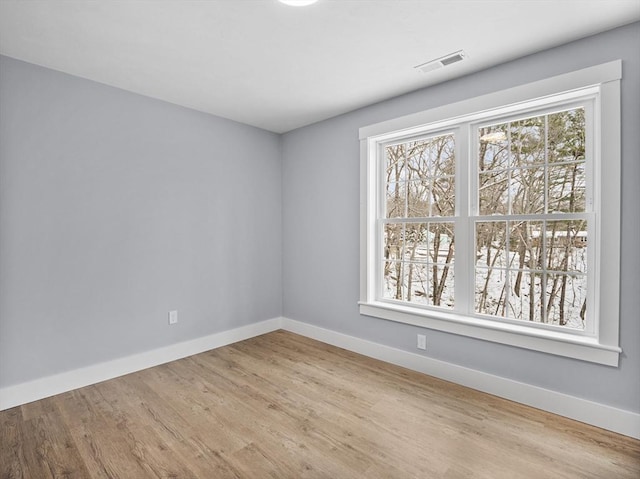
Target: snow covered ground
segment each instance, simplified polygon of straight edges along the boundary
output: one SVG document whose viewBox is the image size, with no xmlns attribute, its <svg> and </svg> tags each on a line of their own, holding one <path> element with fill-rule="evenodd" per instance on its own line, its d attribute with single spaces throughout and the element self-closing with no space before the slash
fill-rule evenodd
<svg viewBox="0 0 640 479">
<path fill-rule="evenodd" d="M 520 260 L 518 252 L 511 252 L 495 263 L 493 268 L 487 266 L 487 248 L 481 248 L 477 255 L 475 282 L 475 306 L 478 313 L 557 325 L 561 325 L 573 329 L 585 329 L 581 314 L 585 314 L 582 310 L 587 294 L 587 279 L 586 274 L 587 248 L 579 246 L 570 248 L 568 260 L 570 272 L 532 270 L 528 269 L 517 270 Z M 444 260 L 448 250 L 441 249 L 438 257 L 439 265 L 429 264 L 428 250 L 420 246 L 416 251 L 414 263 L 403 262 L 400 268 L 401 285 L 398 289 L 398 263 L 387 262 L 383 286 L 383 298 L 398 299 L 421 305 L 434 305 L 434 292 L 433 275 L 437 274 L 438 284 L 442 279 L 445 268 Z M 455 265 L 451 264 L 448 269 L 440 297 L 440 308 L 454 309 L 454 293 Z M 562 256 L 567 253 L 564 247 L 561 251 L 552 253 L 551 268 L 562 264 Z"/>
</svg>

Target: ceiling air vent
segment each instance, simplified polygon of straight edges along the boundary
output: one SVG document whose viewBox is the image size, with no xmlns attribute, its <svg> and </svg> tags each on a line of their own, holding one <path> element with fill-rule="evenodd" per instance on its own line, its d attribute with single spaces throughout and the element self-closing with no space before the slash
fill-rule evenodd
<svg viewBox="0 0 640 479">
<path fill-rule="evenodd" d="M 465 51 L 461 50 L 456 52 L 455 52 L 434 60 L 415 66 L 414 68 L 419 70 L 424 73 L 428 73 L 429 72 L 460 61 L 466 57 Z"/>
</svg>

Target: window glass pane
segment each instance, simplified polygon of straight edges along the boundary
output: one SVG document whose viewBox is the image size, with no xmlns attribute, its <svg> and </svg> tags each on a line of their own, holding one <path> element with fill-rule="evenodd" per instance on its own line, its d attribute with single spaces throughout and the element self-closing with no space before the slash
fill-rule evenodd
<svg viewBox="0 0 640 479">
<path fill-rule="evenodd" d="M 450 134 L 427 139 L 411 142 L 407 145 L 407 173 L 413 178 L 418 177 L 422 178 L 455 174 L 455 143 L 454 136 Z"/>
<path fill-rule="evenodd" d="M 497 170 L 506 169 L 509 165 L 509 153 L 507 137 L 507 124 L 502 124 L 498 125 L 480 127 L 478 131 L 479 139 L 479 171 Z"/>
<path fill-rule="evenodd" d="M 427 228 L 427 223 L 407 223 L 405 226 L 405 232 L 404 236 L 405 240 L 404 253 L 404 260 L 411 261 L 428 261 L 428 248 L 427 243 L 428 239 Z"/>
<path fill-rule="evenodd" d="M 493 221 L 491 222 L 476 222 L 476 265 L 490 267 L 507 267 L 507 237 L 506 233 L 507 221 Z"/>
<path fill-rule="evenodd" d="M 409 263 L 405 266 L 408 270 L 407 301 L 422 304 L 430 304 L 430 300 L 431 292 L 429 278 L 429 268 L 427 264 Z"/>
<path fill-rule="evenodd" d="M 407 217 L 451 216 L 455 214 L 455 147 L 454 136 L 450 134 L 402 144 L 385 147 L 386 163 L 386 218 Z"/>
<path fill-rule="evenodd" d="M 510 139 L 511 167 L 519 167 L 544 164 L 546 162 L 545 153 L 545 118 L 544 116 L 525 119 L 510 123 Z"/>
<path fill-rule="evenodd" d="M 407 146 L 407 170 L 408 178 L 411 179 L 428 178 L 432 176 L 432 162 L 430 146 L 430 140 L 420 140 L 418 141 L 410 142 Z"/>
<path fill-rule="evenodd" d="M 586 200 L 585 149 L 585 113 L 583 108 L 570 110 L 494 125 L 480 127 L 478 131 L 479 165 L 479 215 L 508 214 L 536 214 L 550 212 L 584 212 Z"/>
<path fill-rule="evenodd" d="M 587 222 L 584 220 L 576 220 L 574 221 L 547 221 L 545 238 L 546 242 L 546 269 L 551 270 L 565 272 L 574 272 L 587 273 Z"/>
<path fill-rule="evenodd" d="M 585 212 L 586 187 L 585 166 L 584 162 L 559 164 L 548 167 L 548 200 L 549 204 L 548 209 L 549 213 L 570 212 Z"/>
<path fill-rule="evenodd" d="M 383 298 L 398 300 L 421 304 L 452 308 L 454 303 L 454 222 L 442 223 L 392 223 L 384 225 L 384 248 L 385 260 L 383 264 Z"/>
<path fill-rule="evenodd" d="M 587 276 L 579 274 L 574 275 L 558 274 L 548 274 L 546 280 L 547 322 L 551 324 L 578 329 L 584 329 L 585 325 L 584 320 L 586 313 Z"/>
<path fill-rule="evenodd" d="M 510 289 L 508 315 L 510 318 L 535 322 L 541 322 L 543 317 L 542 304 L 542 273 L 532 273 L 528 271 L 510 271 L 509 275 L 510 281 Z"/>
<path fill-rule="evenodd" d="M 384 299 L 389 299 L 402 300 L 406 297 L 405 293 L 406 289 L 406 284 L 404 283 L 405 275 L 403 263 L 398 261 L 385 261 L 383 269 L 383 289 L 382 293 Z"/>
<path fill-rule="evenodd" d="M 510 268 L 515 269 L 530 269 L 539 270 L 543 269 L 542 258 L 542 250 L 543 244 L 542 237 L 543 223 L 540 221 L 509 221 L 509 240 Z"/>
<path fill-rule="evenodd" d="M 537 214 L 544 213 L 545 197 L 545 193 L 544 168 L 517 168 L 511 171 L 511 180 L 509 188 L 509 193 L 511 201 L 511 214 Z"/>
<path fill-rule="evenodd" d="M 562 162 L 581 161 L 585 160 L 585 112 L 583 108 L 579 108 L 571 110 L 555 113 L 548 115 L 548 161 L 551 163 Z"/>
<path fill-rule="evenodd" d="M 430 278 L 432 283 L 431 290 L 431 297 L 433 305 L 442 307 L 453 308 L 454 304 L 454 270 L 453 265 L 435 264 L 431 266 Z"/>
<path fill-rule="evenodd" d="M 391 223 L 384 226 L 384 256 L 386 260 L 399 260 L 402 254 L 403 238 L 403 225 L 399 223 L 395 224 Z"/>
<path fill-rule="evenodd" d="M 407 217 L 426 217 L 431 215 L 430 210 L 430 200 L 431 194 L 428 180 L 423 180 L 419 181 L 412 181 L 408 182 L 407 211 Z"/>
<path fill-rule="evenodd" d="M 386 218 L 396 218 L 405 216 L 405 209 L 407 192 L 406 189 L 406 182 L 392 182 L 386 184 Z"/>
<path fill-rule="evenodd" d="M 480 215 L 504 214 L 508 214 L 508 198 L 509 176 L 509 171 L 495 171 L 487 173 L 482 173 L 479 177 L 479 205 Z"/>
<path fill-rule="evenodd" d="M 428 244 L 428 253 L 429 261 L 435 263 L 451 263 L 454 259 L 454 223 L 429 223 Z"/>
<path fill-rule="evenodd" d="M 386 146 L 385 151 L 386 175 L 386 182 L 396 182 L 406 180 L 405 159 L 405 144 Z"/>
<path fill-rule="evenodd" d="M 440 177 L 435 179 L 434 179 L 431 193 L 432 195 L 432 210 L 431 215 L 436 216 L 453 216 L 455 213 L 455 177 Z"/>
<path fill-rule="evenodd" d="M 483 268 L 477 267 L 475 274 L 475 309 L 476 313 L 504 316 L 506 304 L 506 271 L 501 269 Z"/>
<path fill-rule="evenodd" d="M 453 135 L 444 135 L 431 140 L 430 148 L 431 150 L 430 154 L 431 160 L 430 169 L 431 175 L 435 177 L 450 176 L 455 174 L 455 140 Z"/>
</svg>

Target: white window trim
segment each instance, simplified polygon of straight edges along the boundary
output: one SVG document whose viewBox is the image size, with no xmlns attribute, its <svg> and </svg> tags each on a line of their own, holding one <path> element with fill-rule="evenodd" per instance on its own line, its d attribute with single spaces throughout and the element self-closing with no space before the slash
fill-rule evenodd
<svg viewBox="0 0 640 479">
<path fill-rule="evenodd" d="M 611 62 L 432 109 L 360 128 L 361 157 L 360 292 L 359 308 L 361 314 L 480 339 L 617 367 L 621 350 L 619 343 L 620 202 L 620 121 L 620 80 L 622 76 L 622 61 Z M 598 275 L 596 300 L 599 319 L 592 336 L 536 328 L 495 320 L 484 320 L 447 311 L 419 309 L 406 304 L 393 304 L 376 300 L 374 275 L 375 269 L 376 190 L 369 185 L 375 184 L 375 151 L 379 143 L 398 134 L 409 135 L 424 129 L 426 125 L 442 128 L 450 127 L 463 117 L 467 119 L 476 113 L 480 117 L 493 110 L 504 112 L 516 111 L 536 98 L 543 105 L 546 98 L 565 92 L 569 98 L 575 90 L 583 90 L 592 86 L 599 94 L 595 130 L 601 130 L 595 137 L 594 153 L 603 160 L 595 162 L 594 183 L 596 201 L 601 202 L 593 209 L 600 212 L 594 242 L 600 245 L 600 256 L 596 258 Z M 470 148 L 464 134 L 460 148 Z M 601 230 L 607 232 L 606 238 L 600 235 Z"/>
</svg>

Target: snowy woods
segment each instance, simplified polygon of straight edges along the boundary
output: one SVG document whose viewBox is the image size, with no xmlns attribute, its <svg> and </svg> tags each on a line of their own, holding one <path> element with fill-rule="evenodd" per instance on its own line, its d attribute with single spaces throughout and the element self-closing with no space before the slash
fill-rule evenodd
<svg viewBox="0 0 640 479">
<path fill-rule="evenodd" d="M 587 239 L 585 159 L 585 111 L 581 108 L 478 127 L 476 140 L 477 163 L 471 169 L 475 174 L 468 193 L 478 207 L 472 213 L 472 238 L 456 238 L 456 177 L 455 137 L 453 133 L 385 146 L 386 215 L 382 225 L 384 265 L 382 290 L 384 298 L 453 309 L 456 299 L 454 281 L 456 243 L 466 242 L 466 247 L 475 249 L 475 266 L 467 269 L 474 275 L 474 306 L 476 313 L 583 329 L 586 312 L 587 275 Z"/>
</svg>

